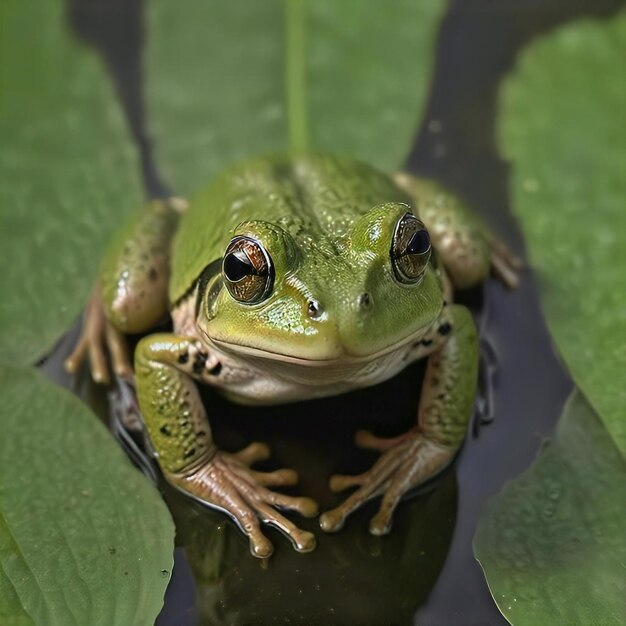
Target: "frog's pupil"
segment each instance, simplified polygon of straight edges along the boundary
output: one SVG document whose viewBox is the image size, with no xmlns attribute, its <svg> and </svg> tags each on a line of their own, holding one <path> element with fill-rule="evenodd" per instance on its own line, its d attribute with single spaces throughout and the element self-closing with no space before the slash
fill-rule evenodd
<svg viewBox="0 0 626 626">
<path fill-rule="evenodd" d="M 430 247 L 430 239 L 428 234 L 426 230 L 419 230 L 412 236 L 407 246 L 407 254 L 422 254 L 428 251 Z"/>
<path fill-rule="evenodd" d="M 227 279 L 232 282 L 236 282 L 254 273 L 254 269 L 250 261 L 243 251 L 239 251 L 228 254 L 224 260 L 223 269 Z"/>
</svg>

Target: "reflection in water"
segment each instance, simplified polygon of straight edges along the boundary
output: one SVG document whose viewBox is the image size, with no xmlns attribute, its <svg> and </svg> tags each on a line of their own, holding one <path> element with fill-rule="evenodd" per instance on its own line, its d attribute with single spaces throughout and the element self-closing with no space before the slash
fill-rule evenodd
<svg viewBox="0 0 626 626">
<path fill-rule="evenodd" d="M 206 509 L 177 494 L 168 499 L 176 520 L 179 541 L 184 545 L 197 585 L 197 605 L 201 624 L 278 624 L 319 623 L 328 624 L 409 623 L 417 607 L 421 605 L 436 580 L 446 555 L 454 524 L 456 497 L 456 482 L 453 472 L 446 472 L 436 489 L 422 497 L 415 498 L 400 507 L 392 533 L 386 537 L 374 537 L 367 532 L 367 514 L 372 514 L 372 508 L 355 515 L 341 532 L 330 536 L 318 533 L 318 545 L 314 553 L 299 555 L 273 530 L 268 533 L 277 546 L 274 556 L 266 563 L 250 557 L 247 543 L 232 523 L 221 514 Z M 306 520 L 304 527 L 315 532 L 316 520 Z"/>
</svg>

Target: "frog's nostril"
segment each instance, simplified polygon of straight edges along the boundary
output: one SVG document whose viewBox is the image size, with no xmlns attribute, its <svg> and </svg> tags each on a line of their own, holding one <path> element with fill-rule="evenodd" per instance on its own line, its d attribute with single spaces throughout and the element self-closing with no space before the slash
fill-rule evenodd
<svg viewBox="0 0 626 626">
<path fill-rule="evenodd" d="M 358 296 L 357 301 L 358 306 L 361 311 L 365 311 L 369 310 L 372 306 L 372 298 L 368 292 L 364 292 Z"/>
<path fill-rule="evenodd" d="M 314 319 L 319 318 L 323 311 L 320 304 L 317 300 L 311 299 L 308 301 L 308 305 L 307 312 L 308 316 Z"/>
</svg>

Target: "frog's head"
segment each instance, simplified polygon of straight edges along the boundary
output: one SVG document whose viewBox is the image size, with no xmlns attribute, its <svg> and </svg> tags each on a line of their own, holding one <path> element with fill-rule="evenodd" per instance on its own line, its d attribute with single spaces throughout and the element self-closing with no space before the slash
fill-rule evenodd
<svg viewBox="0 0 626 626">
<path fill-rule="evenodd" d="M 304 228 L 305 235 L 293 228 L 294 236 L 276 224 L 260 221 L 244 222 L 236 228 L 224 253 L 221 273 L 208 284 L 201 306 L 199 324 L 211 341 L 221 348 L 238 354 L 303 364 L 316 365 L 339 361 L 365 361 L 376 358 L 418 338 L 440 314 L 443 304 L 442 285 L 427 231 L 406 205 L 399 203 L 377 205 L 353 223 L 349 229 L 336 237 L 316 236 L 316 230 Z"/>
</svg>

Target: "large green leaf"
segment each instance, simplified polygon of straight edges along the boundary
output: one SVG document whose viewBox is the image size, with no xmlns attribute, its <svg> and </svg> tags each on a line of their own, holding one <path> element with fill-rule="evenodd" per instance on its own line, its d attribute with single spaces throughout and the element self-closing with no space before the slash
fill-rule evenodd
<svg viewBox="0 0 626 626">
<path fill-rule="evenodd" d="M 501 134 L 506 155 L 513 160 L 512 183 L 514 209 L 521 221 L 533 266 L 537 269 L 547 321 L 561 353 L 577 383 L 606 424 L 622 452 L 626 454 L 626 297 L 626 247 L 623 242 L 626 231 L 626 85 L 624 56 L 626 52 L 626 13 L 608 22 L 585 21 L 570 25 L 531 46 L 521 57 L 516 72 L 504 85 L 501 112 Z"/>
<path fill-rule="evenodd" d="M 530 469 L 506 485 L 502 493 L 490 501 L 483 511 L 474 543 L 475 553 L 484 570 L 493 596 L 503 614 L 515 626 L 546 624 L 584 624 L 620 625 L 626 623 L 626 538 L 624 534 L 624 521 L 626 517 L 626 465 L 613 441 L 592 408 L 580 392 L 575 392 L 566 405 L 554 441 L 546 445 Z"/>
<path fill-rule="evenodd" d="M 190 194 L 203 187 L 216 172 L 237 159 L 272 150 L 314 150 L 347 153 L 389 170 L 400 167 L 411 145 L 422 112 L 431 75 L 437 27 L 445 4 L 444 0 L 400 0 L 375 6 L 361 0 L 277 0 L 225 2 L 221 0 L 190 0 L 182 6 L 165 0 L 154 0 L 149 3 L 149 47 L 147 57 L 148 98 L 151 123 L 157 143 L 157 155 L 177 193 Z"/>
<path fill-rule="evenodd" d="M 2 366 L 0 370 L 0 486 L 0 624 L 42 624 L 47 626 L 152 625 L 159 611 L 173 563 L 173 523 L 158 493 L 125 457 L 105 428 L 81 402 L 69 393 L 48 383 L 34 371 L 19 370 Z"/>
<path fill-rule="evenodd" d="M 96 56 L 73 41 L 65 25 L 65 3 L 61 0 L 3 0 L 0 4 L 0 251 L 3 274 L 0 279 L 0 357 L 4 362 L 28 364 L 44 354 L 79 313 L 92 286 L 104 245 L 123 214 L 141 201 L 137 162 L 112 88 Z"/>
</svg>

